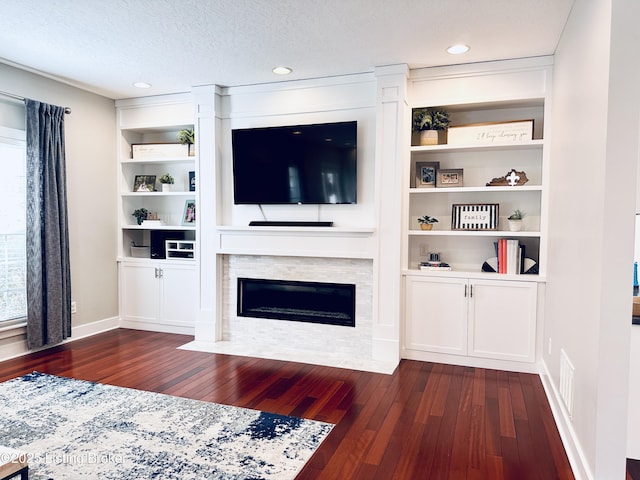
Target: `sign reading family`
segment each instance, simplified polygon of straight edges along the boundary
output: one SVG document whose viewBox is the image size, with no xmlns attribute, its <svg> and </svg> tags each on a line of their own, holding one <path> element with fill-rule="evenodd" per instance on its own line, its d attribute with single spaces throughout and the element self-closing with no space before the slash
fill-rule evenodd
<svg viewBox="0 0 640 480">
<path fill-rule="evenodd" d="M 451 230 L 497 230 L 499 217 L 499 204 L 452 204 L 452 221 Z"/>
<path fill-rule="evenodd" d="M 521 121 L 516 121 L 497 123 L 486 123 L 449 127 L 447 136 L 449 145 L 497 145 L 518 143 L 532 140 L 533 136 L 533 120 L 525 120 Z"/>
</svg>

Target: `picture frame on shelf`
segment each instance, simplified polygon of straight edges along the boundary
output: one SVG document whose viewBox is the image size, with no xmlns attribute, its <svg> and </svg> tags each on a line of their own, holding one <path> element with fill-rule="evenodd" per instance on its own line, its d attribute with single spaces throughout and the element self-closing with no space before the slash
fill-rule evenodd
<svg viewBox="0 0 640 480">
<path fill-rule="evenodd" d="M 452 204 L 452 219 L 451 230 L 466 231 L 489 231 L 498 230 L 499 216 L 499 204 L 489 203 L 484 204 L 480 203 L 472 204 Z"/>
<path fill-rule="evenodd" d="M 459 187 L 463 187 L 463 169 L 442 169 L 437 171 L 436 182 L 436 187 L 442 188 Z"/>
<path fill-rule="evenodd" d="M 439 162 L 416 162 L 415 171 L 415 186 L 419 188 L 434 188 L 436 185 L 436 179 L 437 173 L 439 169 Z"/>
<path fill-rule="evenodd" d="M 137 175 L 134 177 L 133 192 L 154 192 L 155 188 L 156 176 L 154 175 Z"/>
<path fill-rule="evenodd" d="M 195 171 L 190 171 L 188 172 L 189 184 L 189 191 L 194 192 L 196 191 L 196 182 Z"/>
<path fill-rule="evenodd" d="M 182 226 L 191 226 L 195 225 L 196 219 L 196 203 L 195 199 L 186 199 L 182 219 Z"/>
</svg>

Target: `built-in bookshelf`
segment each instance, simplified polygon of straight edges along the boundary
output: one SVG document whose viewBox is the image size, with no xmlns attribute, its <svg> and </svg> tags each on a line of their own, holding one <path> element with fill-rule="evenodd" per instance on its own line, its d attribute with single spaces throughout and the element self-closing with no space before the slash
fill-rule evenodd
<svg viewBox="0 0 640 480">
<path fill-rule="evenodd" d="M 407 186 L 407 270 L 416 270 L 429 253 L 439 253 L 442 260 L 450 264 L 453 271 L 476 273 L 482 271 L 483 262 L 496 256 L 494 242 L 505 236 L 516 239 L 525 247 L 527 257 L 539 264 L 544 252 L 540 242 L 543 233 L 544 189 L 544 99 L 444 106 L 450 113 L 452 125 L 503 122 L 524 119 L 533 119 L 532 138 L 522 141 L 487 145 L 463 144 L 443 144 L 427 146 L 411 145 L 410 150 L 410 165 Z M 453 205 L 498 205 L 498 220 L 496 229 L 452 229 Z M 451 187 L 420 184 L 420 169 L 421 165 L 437 165 L 436 176 L 442 171 L 454 171 L 460 174 L 459 183 Z M 492 180 L 506 176 L 513 170 L 526 173 L 528 180 L 524 185 L 487 186 Z M 518 232 L 510 231 L 507 218 L 515 209 L 525 212 L 524 227 Z M 432 230 L 421 230 L 417 220 L 423 214 L 438 218 Z"/>
</svg>

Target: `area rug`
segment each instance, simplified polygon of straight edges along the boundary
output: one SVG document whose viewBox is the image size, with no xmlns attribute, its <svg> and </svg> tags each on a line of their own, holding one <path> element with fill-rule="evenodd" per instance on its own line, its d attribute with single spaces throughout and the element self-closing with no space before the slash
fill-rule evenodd
<svg viewBox="0 0 640 480">
<path fill-rule="evenodd" d="M 0 445 L 25 452 L 30 468 L 30 478 L 77 479 L 220 479 L 293 479 L 334 426 L 326 423 L 143 391 L 66 378 L 35 372 L 0 384 Z"/>
</svg>

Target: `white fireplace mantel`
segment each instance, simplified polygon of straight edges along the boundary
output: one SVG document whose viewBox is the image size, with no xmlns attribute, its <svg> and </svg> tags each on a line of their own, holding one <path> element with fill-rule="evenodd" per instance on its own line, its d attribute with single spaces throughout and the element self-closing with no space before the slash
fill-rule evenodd
<svg viewBox="0 0 640 480">
<path fill-rule="evenodd" d="M 351 258 L 370 259 L 374 258 L 376 249 L 375 228 L 351 227 L 294 227 L 218 226 L 217 231 L 217 254 L 261 255 L 337 258 Z"/>
</svg>

